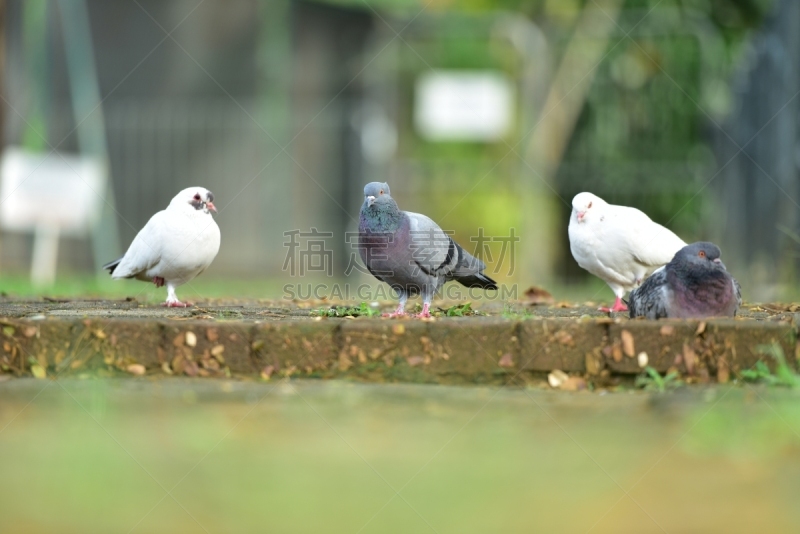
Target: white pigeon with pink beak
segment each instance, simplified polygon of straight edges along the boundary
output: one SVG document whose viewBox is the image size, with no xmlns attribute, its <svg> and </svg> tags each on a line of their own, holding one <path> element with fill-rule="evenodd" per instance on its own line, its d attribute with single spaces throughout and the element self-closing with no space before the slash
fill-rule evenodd
<svg viewBox="0 0 800 534">
<path fill-rule="evenodd" d="M 171 201 L 167 208 L 154 214 L 136 236 L 123 257 L 107 264 L 103 268 L 108 269 L 114 279 L 133 278 L 144 281 L 151 281 L 158 287 L 167 286 L 168 295 L 164 305 L 170 307 L 187 307 L 193 304 L 179 301 L 175 292 L 177 287 L 190 281 L 207 269 L 217 255 L 220 245 L 220 230 L 210 212 L 216 212 L 213 193 L 202 187 L 191 187 L 181 191 Z"/>
<path fill-rule="evenodd" d="M 572 255 L 580 266 L 607 283 L 617 297 L 612 308 L 602 307 L 600 311 L 628 311 L 622 300 L 626 293 L 637 287 L 651 274 L 671 261 L 675 254 L 687 244 L 668 229 L 652 221 L 646 214 L 634 208 L 609 204 L 592 193 L 583 192 L 575 196 L 572 202 L 572 211 L 568 230 Z"/>
</svg>

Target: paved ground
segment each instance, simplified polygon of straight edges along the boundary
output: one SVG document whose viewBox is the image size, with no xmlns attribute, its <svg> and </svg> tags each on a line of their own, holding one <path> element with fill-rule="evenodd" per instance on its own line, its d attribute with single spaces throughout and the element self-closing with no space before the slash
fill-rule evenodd
<svg viewBox="0 0 800 534">
<path fill-rule="evenodd" d="M 138 302 L 134 300 L 18 300 L 5 298 L 0 300 L 0 317 L 29 318 L 39 319 L 43 315 L 47 317 L 132 318 L 170 319 L 178 318 L 215 319 L 250 321 L 311 318 L 320 311 L 341 306 L 353 306 L 353 303 L 331 302 L 319 300 L 296 302 L 281 300 L 246 301 L 234 300 L 216 300 L 201 302 L 190 308 L 166 308 Z M 482 315 L 512 318 L 579 318 L 583 317 L 608 318 L 608 314 L 598 311 L 596 304 L 570 303 L 559 303 L 552 305 L 531 305 L 523 301 L 502 302 L 489 301 L 473 303 L 473 307 Z M 800 304 L 773 303 L 745 305 L 741 311 L 738 318 L 760 320 L 800 320 Z M 433 308 L 442 311 L 457 303 L 436 303 Z M 384 312 L 394 309 L 394 303 L 384 302 L 379 306 Z M 614 313 L 612 318 L 626 320 L 626 313 Z"/>
</svg>

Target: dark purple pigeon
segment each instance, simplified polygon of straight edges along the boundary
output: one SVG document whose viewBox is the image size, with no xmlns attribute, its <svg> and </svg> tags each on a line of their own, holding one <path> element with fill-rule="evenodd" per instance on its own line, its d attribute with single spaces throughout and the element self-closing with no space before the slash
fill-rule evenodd
<svg viewBox="0 0 800 534">
<path fill-rule="evenodd" d="M 719 316 L 734 317 L 741 303 L 741 292 L 739 284 L 727 271 L 724 264 L 720 260 L 720 249 L 711 242 L 698 242 L 686 246 L 678 251 L 670 263 L 647 278 L 641 286 L 631 292 L 629 302 L 630 318 L 643 317 L 650 319 L 669 318 L 701 318 Z"/>
<path fill-rule="evenodd" d="M 404 308 L 408 297 L 421 294 L 423 298 L 423 308 L 420 317 L 430 317 L 430 305 L 436 291 L 447 281 L 454 280 L 469 288 L 497 289 L 496 282 L 481 272 L 486 268 L 485 264 L 465 251 L 456 243 L 431 219 L 421 214 L 401 211 L 391 195 L 388 184 L 375 182 L 366 185 L 364 189 L 365 199 L 360 212 L 359 229 L 359 249 L 362 260 L 368 269 L 375 277 L 391 286 L 399 295 L 399 305 L 392 317 L 405 315 Z"/>
</svg>

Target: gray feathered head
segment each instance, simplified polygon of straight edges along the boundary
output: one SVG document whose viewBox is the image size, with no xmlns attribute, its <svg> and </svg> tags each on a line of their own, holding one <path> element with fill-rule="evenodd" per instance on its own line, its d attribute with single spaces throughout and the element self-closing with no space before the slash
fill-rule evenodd
<svg viewBox="0 0 800 534">
<path fill-rule="evenodd" d="M 697 242 L 686 246 L 677 252 L 671 263 L 677 266 L 690 266 L 725 270 L 725 265 L 720 261 L 721 253 L 720 247 L 710 242 Z"/>
<path fill-rule="evenodd" d="M 389 200 L 391 200 L 391 196 L 389 187 L 387 183 L 371 182 L 364 187 L 364 206 L 367 207 L 371 206 L 377 202 L 380 204 Z"/>
</svg>

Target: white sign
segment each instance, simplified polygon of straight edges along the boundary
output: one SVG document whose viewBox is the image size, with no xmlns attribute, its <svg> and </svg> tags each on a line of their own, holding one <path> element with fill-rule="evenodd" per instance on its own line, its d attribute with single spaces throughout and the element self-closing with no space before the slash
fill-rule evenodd
<svg viewBox="0 0 800 534">
<path fill-rule="evenodd" d="M 424 138 L 431 141 L 474 141 L 489 142 L 499 140 L 511 129 L 514 105 L 514 91 L 512 83 L 501 71 L 466 71 L 452 70 L 427 73 L 419 77 L 415 85 L 414 122 L 418 133 Z"/>
<path fill-rule="evenodd" d="M 62 232 L 76 234 L 86 233 L 99 215 L 105 183 L 102 164 L 97 159 L 56 153 L 35 153 L 12 147 L 6 147 L 0 165 L 0 223 L 6 230 L 29 231 L 44 227 L 56 228 Z"/>
</svg>

